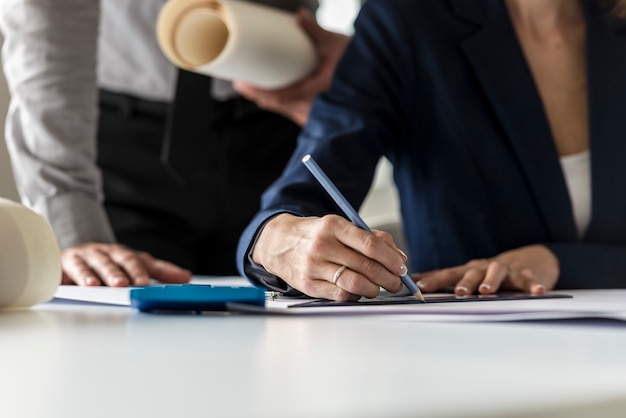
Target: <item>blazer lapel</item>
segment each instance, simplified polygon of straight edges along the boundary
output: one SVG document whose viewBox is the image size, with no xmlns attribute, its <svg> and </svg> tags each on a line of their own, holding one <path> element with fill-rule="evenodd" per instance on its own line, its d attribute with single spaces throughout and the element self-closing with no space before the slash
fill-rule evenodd
<svg viewBox="0 0 626 418">
<path fill-rule="evenodd" d="M 616 20 L 613 25 L 608 25 L 606 12 L 592 10 L 588 19 L 587 36 L 587 47 L 589 80 L 590 126 L 592 177 L 592 220 L 584 239 L 605 241 L 612 236 L 624 236 L 626 229 L 624 220 L 626 216 L 626 22 Z"/>
<path fill-rule="evenodd" d="M 546 228 L 552 241 L 568 241 L 576 239 L 576 231 L 568 193 L 559 162 L 558 155 L 540 97 L 509 18 L 507 10 L 502 0 L 452 0 L 453 11 L 460 19 L 478 24 L 476 31 L 461 41 L 461 47 L 476 75 L 517 157 L 537 206 L 544 219 Z"/>
</svg>

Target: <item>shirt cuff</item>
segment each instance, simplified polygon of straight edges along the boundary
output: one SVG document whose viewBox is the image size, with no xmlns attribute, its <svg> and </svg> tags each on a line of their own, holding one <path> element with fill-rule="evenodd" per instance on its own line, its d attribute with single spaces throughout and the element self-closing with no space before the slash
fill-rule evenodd
<svg viewBox="0 0 626 418">
<path fill-rule="evenodd" d="M 261 265 L 253 261 L 252 257 L 252 253 L 258 239 L 266 224 L 274 217 L 280 214 L 291 212 L 280 212 L 269 218 L 257 230 L 252 240 L 245 257 L 244 268 L 245 275 L 256 286 L 266 288 L 270 290 L 279 292 L 286 296 L 293 297 L 299 297 L 303 296 L 303 293 L 290 286 L 282 279 L 270 273 Z"/>
<path fill-rule="evenodd" d="M 83 194 L 71 193 L 40 200 L 31 208 L 48 220 L 54 231 L 60 248 L 63 249 L 89 242 L 112 243 L 116 242 L 115 236 L 103 206 L 98 201 Z"/>
</svg>

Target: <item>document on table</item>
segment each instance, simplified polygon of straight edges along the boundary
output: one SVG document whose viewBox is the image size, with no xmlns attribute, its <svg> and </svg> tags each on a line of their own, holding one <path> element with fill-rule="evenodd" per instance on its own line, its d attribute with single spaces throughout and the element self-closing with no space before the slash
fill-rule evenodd
<svg viewBox="0 0 626 418">
<path fill-rule="evenodd" d="M 48 303 L 97 304 L 95 305 L 104 305 L 130 306 L 130 290 L 133 288 L 121 288 L 101 286 L 92 287 L 70 286 L 59 286 L 52 300 Z M 205 276 L 195 276 L 190 283 L 218 286 L 252 286 L 247 280 L 238 276 L 211 277 Z"/>
<path fill-rule="evenodd" d="M 267 300 L 265 308 L 233 304 L 233 310 L 258 314 L 308 316 L 369 315 L 381 315 L 398 320 L 434 322 L 438 321 L 455 322 L 488 322 L 600 318 L 626 321 L 626 289 L 607 290 L 564 290 L 557 293 L 574 296 L 569 298 L 475 301 L 466 301 L 459 303 L 372 304 L 345 305 L 329 303 L 319 303 L 315 306 L 308 306 L 303 304 L 313 305 L 310 300 L 281 297 L 275 300 Z M 51 303 L 80 303 L 125 306 L 130 306 L 130 288 L 126 288 L 61 286 Z M 208 284 L 216 286 L 244 286 L 249 285 L 245 279 L 238 277 L 214 278 L 198 277 L 191 281 L 195 284 Z"/>
<path fill-rule="evenodd" d="M 439 321 L 466 322 L 542 320 L 579 318 L 602 318 L 626 321 L 626 289 L 613 289 L 611 290 L 564 290 L 557 293 L 574 296 L 570 298 L 546 298 L 511 300 L 469 301 L 457 303 L 371 304 L 366 303 L 345 305 L 329 303 L 319 304 L 315 307 L 303 305 L 303 299 L 288 299 L 280 298 L 274 301 L 267 301 L 265 312 L 270 313 L 294 315 L 379 315 L 394 316 L 399 319 L 418 321 Z"/>
</svg>

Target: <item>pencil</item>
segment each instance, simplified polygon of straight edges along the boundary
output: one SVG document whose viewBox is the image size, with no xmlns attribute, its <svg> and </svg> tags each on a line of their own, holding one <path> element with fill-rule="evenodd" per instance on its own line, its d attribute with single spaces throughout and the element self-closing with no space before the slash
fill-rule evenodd
<svg viewBox="0 0 626 418">
<path fill-rule="evenodd" d="M 368 232 L 373 233 L 372 231 L 333 183 L 310 155 L 303 156 L 302 161 L 306 167 L 347 216 L 355 225 Z M 411 293 L 421 301 L 425 303 L 425 300 L 420 289 L 407 273 L 401 276 L 401 280 Z"/>
</svg>

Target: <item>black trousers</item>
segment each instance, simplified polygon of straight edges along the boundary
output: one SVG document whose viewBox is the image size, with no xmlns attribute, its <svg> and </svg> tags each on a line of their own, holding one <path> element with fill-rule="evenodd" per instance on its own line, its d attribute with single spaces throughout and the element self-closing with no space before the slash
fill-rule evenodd
<svg viewBox="0 0 626 418">
<path fill-rule="evenodd" d="M 202 175 L 192 181 L 182 184 L 175 179 L 160 159 L 168 108 L 167 104 L 138 100 L 134 98 L 102 91 L 100 97 L 100 117 L 98 135 L 98 163 L 103 175 L 105 207 L 119 242 L 135 249 L 149 252 L 156 257 L 170 261 L 201 275 L 237 275 L 235 264 L 236 246 L 241 233 L 259 207 L 260 196 L 267 186 L 278 177 L 294 149 L 299 127 L 286 119 L 275 114 L 263 111 L 241 98 L 215 103 L 206 155 L 202 156 L 204 169 Z"/>
</svg>

